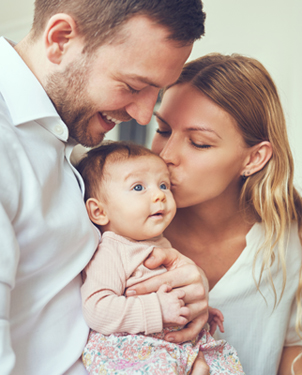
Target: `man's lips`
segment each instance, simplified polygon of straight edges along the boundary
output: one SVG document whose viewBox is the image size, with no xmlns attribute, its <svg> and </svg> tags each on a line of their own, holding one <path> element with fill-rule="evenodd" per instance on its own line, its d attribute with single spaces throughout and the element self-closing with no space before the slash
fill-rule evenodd
<svg viewBox="0 0 302 375">
<path fill-rule="evenodd" d="M 102 112 L 101 115 L 105 122 L 109 124 L 114 123 L 116 125 L 120 124 L 122 121 L 117 119 L 112 116 L 111 116 L 104 112 Z"/>
<path fill-rule="evenodd" d="M 105 133 L 109 131 L 115 127 L 116 123 L 110 120 L 109 121 L 106 117 L 105 118 L 101 112 L 97 112 L 99 113 L 97 114 L 102 127 Z"/>
<path fill-rule="evenodd" d="M 98 112 L 98 116 L 100 117 L 101 121 L 103 127 L 106 132 L 110 130 L 122 122 L 125 122 L 131 120 L 131 117 L 129 116 L 123 116 L 123 118 L 117 119 L 109 114 L 108 114 L 105 112 Z"/>
</svg>

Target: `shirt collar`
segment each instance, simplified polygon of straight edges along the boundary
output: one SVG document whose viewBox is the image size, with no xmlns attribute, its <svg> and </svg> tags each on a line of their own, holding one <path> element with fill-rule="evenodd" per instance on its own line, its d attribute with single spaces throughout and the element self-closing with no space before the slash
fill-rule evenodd
<svg viewBox="0 0 302 375">
<path fill-rule="evenodd" d="M 8 108 L 10 113 L 13 125 L 17 126 L 30 121 L 36 121 L 51 132 L 58 138 L 64 141 L 68 140 L 68 129 L 66 125 L 59 116 L 53 104 L 40 83 L 16 51 L 4 37 L 0 37 L 0 54 L 2 57 L 0 60 L 0 90 Z"/>
</svg>

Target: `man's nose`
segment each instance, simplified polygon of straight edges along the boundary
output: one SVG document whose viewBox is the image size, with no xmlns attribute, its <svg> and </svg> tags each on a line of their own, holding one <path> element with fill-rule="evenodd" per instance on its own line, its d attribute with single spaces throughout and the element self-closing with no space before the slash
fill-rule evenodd
<svg viewBox="0 0 302 375">
<path fill-rule="evenodd" d="M 125 107 L 125 109 L 129 115 L 137 121 L 141 125 L 147 125 L 150 121 L 153 113 L 154 107 L 157 101 L 158 95 L 160 89 L 150 86 L 142 91 L 134 97 L 133 101 Z"/>
</svg>

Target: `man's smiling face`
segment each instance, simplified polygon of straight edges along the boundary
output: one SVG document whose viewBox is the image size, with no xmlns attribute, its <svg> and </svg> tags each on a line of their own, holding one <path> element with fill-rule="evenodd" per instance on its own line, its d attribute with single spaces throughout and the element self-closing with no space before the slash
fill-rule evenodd
<svg viewBox="0 0 302 375">
<path fill-rule="evenodd" d="M 160 89 L 176 81 L 192 49 L 192 45 L 179 47 L 176 42 L 167 39 L 169 32 L 162 26 L 154 24 L 149 18 L 138 16 L 130 19 L 118 32 L 115 39 L 101 46 L 92 54 L 77 56 L 66 68 L 63 72 L 56 72 L 49 77 L 45 88 L 61 117 L 68 127 L 70 134 L 77 142 L 90 147 L 95 146 L 103 140 L 105 134 L 121 121 L 128 121 L 132 118 L 136 119 L 138 123 L 145 125 L 149 123 Z"/>
</svg>

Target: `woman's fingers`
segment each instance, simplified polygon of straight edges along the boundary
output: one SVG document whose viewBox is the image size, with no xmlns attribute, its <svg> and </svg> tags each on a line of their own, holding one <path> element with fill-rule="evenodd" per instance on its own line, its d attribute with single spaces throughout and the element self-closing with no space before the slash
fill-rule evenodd
<svg viewBox="0 0 302 375">
<path fill-rule="evenodd" d="M 165 340 L 171 342 L 176 343 L 180 343 L 194 339 L 200 332 L 204 326 L 207 321 L 207 314 L 203 315 L 201 315 L 189 322 L 182 330 L 178 331 L 169 332 L 165 337 Z"/>
<path fill-rule="evenodd" d="M 145 266 L 151 269 L 157 268 L 158 266 L 163 265 L 169 270 L 171 270 L 181 266 L 185 264 L 195 264 L 190 258 L 186 257 L 179 252 L 173 248 L 154 248 L 152 252 L 149 256 L 144 262 Z"/>
<path fill-rule="evenodd" d="M 141 295 L 157 291 L 161 285 L 165 284 L 169 285 L 173 288 L 178 288 L 180 287 L 185 290 L 186 294 L 185 302 L 188 303 L 195 300 L 200 299 L 207 298 L 208 288 L 208 284 L 206 279 L 201 269 L 194 264 L 183 264 L 183 265 L 170 271 L 164 273 L 160 275 L 156 276 L 137 284 L 126 290 L 126 296 Z M 187 290 L 182 287 L 191 286 Z"/>
<path fill-rule="evenodd" d="M 191 260 L 184 256 L 174 249 L 161 249 L 157 248 L 153 250 L 152 255 L 144 264 L 148 267 L 153 268 L 163 265 L 167 268 L 167 272 L 144 281 L 144 282 L 137 284 L 126 290 L 126 296 L 140 295 L 158 291 L 160 287 L 164 284 L 168 285 L 175 290 L 179 290 L 184 296 L 183 300 L 186 306 L 189 310 L 188 317 L 189 322 L 183 330 L 167 334 L 167 340 L 173 342 L 179 343 L 194 339 L 196 337 L 207 322 L 208 318 L 208 282 L 203 271 Z"/>
</svg>

